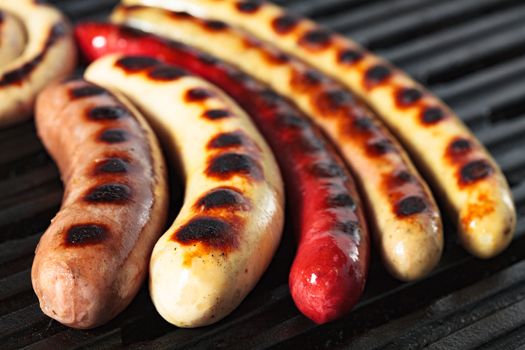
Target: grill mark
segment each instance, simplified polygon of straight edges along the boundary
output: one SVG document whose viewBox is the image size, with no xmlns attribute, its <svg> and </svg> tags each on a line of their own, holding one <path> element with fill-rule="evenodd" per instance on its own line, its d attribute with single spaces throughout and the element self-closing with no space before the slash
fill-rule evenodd
<svg viewBox="0 0 525 350">
<path fill-rule="evenodd" d="M 367 153 L 374 156 L 381 156 L 387 153 L 394 151 L 395 149 L 394 145 L 387 139 L 381 139 L 381 140 L 368 143 L 367 146 Z"/>
<path fill-rule="evenodd" d="M 69 92 L 70 96 L 70 98 L 74 99 L 88 97 L 96 96 L 106 94 L 106 90 L 100 87 L 91 85 L 87 85 L 89 86 L 83 86 L 71 89 Z"/>
<path fill-rule="evenodd" d="M 205 194 L 195 203 L 194 208 L 203 211 L 220 208 L 226 208 L 240 210 L 249 210 L 250 206 L 249 204 L 249 200 L 242 195 L 239 191 L 233 188 L 225 187 L 219 187 L 209 191 Z"/>
<path fill-rule="evenodd" d="M 464 138 L 454 138 L 450 143 L 447 149 L 447 153 L 451 156 L 454 157 L 463 156 L 470 152 L 472 148 L 472 146 L 469 140 Z"/>
<path fill-rule="evenodd" d="M 366 118 L 361 117 L 354 120 L 353 124 L 356 129 L 363 132 L 369 131 L 374 129 L 374 125 L 373 121 L 369 118 L 364 117 Z"/>
<path fill-rule="evenodd" d="M 259 95 L 269 107 L 273 107 L 277 106 L 278 103 L 282 101 L 281 97 L 276 92 L 271 89 L 263 89 L 259 94 Z"/>
<path fill-rule="evenodd" d="M 359 241 L 361 236 L 361 229 L 359 223 L 355 221 L 345 221 L 343 222 L 337 222 L 335 225 L 335 229 L 342 232 L 343 233 L 351 236 L 354 240 Z"/>
<path fill-rule="evenodd" d="M 352 95 L 348 91 L 340 89 L 326 91 L 321 93 L 317 100 L 317 107 L 324 113 L 332 113 L 337 111 L 341 108 L 345 107 L 346 104 L 351 102 L 354 100 Z"/>
<path fill-rule="evenodd" d="M 324 144 L 319 138 L 312 135 L 308 135 L 302 134 L 299 138 L 297 143 L 297 147 L 304 153 L 314 153 L 322 151 L 325 149 Z"/>
<path fill-rule="evenodd" d="M 396 100 L 397 104 L 404 107 L 409 106 L 415 103 L 420 100 L 423 96 L 423 94 L 420 90 L 413 88 L 401 88 L 397 91 L 396 96 Z"/>
<path fill-rule="evenodd" d="M 0 79 L 0 87 L 5 87 L 11 85 L 19 84 L 30 75 L 47 54 L 51 47 L 61 38 L 69 32 L 69 27 L 63 23 L 55 23 L 52 27 L 41 52 L 32 59 L 23 64 L 21 67 L 6 72 Z"/>
<path fill-rule="evenodd" d="M 244 142 L 243 141 L 244 137 L 241 131 L 236 131 L 234 132 L 222 133 L 216 136 L 208 143 L 207 148 L 212 149 L 230 148 L 233 147 L 242 146 Z"/>
<path fill-rule="evenodd" d="M 287 15 L 286 14 L 275 18 L 272 22 L 272 26 L 275 32 L 279 34 L 284 35 L 290 33 L 297 25 L 299 21 L 299 19 L 293 16 Z"/>
<path fill-rule="evenodd" d="M 401 217 L 405 217 L 420 213 L 424 211 L 427 207 L 426 201 L 422 198 L 417 196 L 410 196 L 403 199 L 396 204 L 395 211 L 396 215 Z"/>
<path fill-rule="evenodd" d="M 474 183 L 491 175 L 494 171 L 493 167 L 485 160 L 481 159 L 482 160 L 478 160 L 472 161 L 463 166 L 460 171 L 460 184 L 468 185 Z"/>
<path fill-rule="evenodd" d="M 214 66 L 212 65 L 216 65 L 221 62 L 215 57 L 210 54 L 205 53 L 203 52 L 199 52 L 197 55 L 197 59 L 201 62 L 207 65 Z"/>
<path fill-rule="evenodd" d="M 402 186 L 408 183 L 410 183 L 414 181 L 414 180 L 413 176 L 407 171 L 403 170 L 389 176 L 387 183 L 389 188 Z"/>
<path fill-rule="evenodd" d="M 318 162 L 311 165 L 309 169 L 310 174 L 316 177 L 323 178 L 330 178 L 339 177 L 344 175 L 344 171 L 339 164 L 331 162 Z"/>
<path fill-rule="evenodd" d="M 129 73 L 133 73 L 144 70 L 144 69 L 151 68 L 159 64 L 159 61 L 151 57 L 147 56 L 127 56 L 121 58 L 115 62 L 115 66 L 120 68 Z"/>
<path fill-rule="evenodd" d="M 315 29 L 305 32 L 299 40 L 299 45 L 300 45 L 309 49 L 320 50 L 325 48 L 330 45 L 331 41 L 332 41 L 332 37 L 331 33 L 323 29 Z"/>
<path fill-rule="evenodd" d="M 203 101 L 212 96 L 213 96 L 213 94 L 210 90 L 202 88 L 192 88 L 187 91 L 185 97 L 186 101 L 191 102 L 196 102 Z"/>
<path fill-rule="evenodd" d="M 188 245 L 197 243 L 201 243 L 216 249 L 229 250 L 238 246 L 238 239 L 236 230 L 230 223 L 217 218 L 206 216 L 202 216 L 194 218 L 178 229 L 172 237 L 172 240 L 176 241 L 184 245 Z"/>
<path fill-rule="evenodd" d="M 371 67 L 366 71 L 365 76 L 365 83 L 367 87 L 371 87 L 379 84 L 383 82 L 392 74 L 391 69 L 383 65 L 376 65 Z"/>
<path fill-rule="evenodd" d="M 265 51 L 265 58 L 270 62 L 276 64 L 283 64 L 287 63 L 291 60 L 290 56 L 283 52 L 275 52 Z"/>
<path fill-rule="evenodd" d="M 208 119 L 214 120 L 226 118 L 231 116 L 231 114 L 228 110 L 222 109 L 212 109 L 208 110 L 203 113 L 203 117 L 207 118 Z"/>
<path fill-rule="evenodd" d="M 302 91 L 306 91 L 317 86 L 322 82 L 323 78 L 321 74 L 317 70 L 310 69 L 303 72 L 294 71 L 292 76 L 290 82 L 293 87 Z"/>
<path fill-rule="evenodd" d="M 106 129 L 101 132 L 98 138 L 99 141 L 101 141 L 112 144 L 115 143 L 120 143 L 124 142 L 128 140 L 128 135 L 126 131 L 121 129 Z"/>
<path fill-rule="evenodd" d="M 308 123 L 305 119 L 301 117 L 296 114 L 290 113 L 284 113 L 286 114 L 281 114 L 277 116 L 277 121 L 280 126 L 285 127 L 296 129 L 303 129 L 307 127 L 308 127 Z"/>
<path fill-rule="evenodd" d="M 345 193 L 339 193 L 328 197 L 327 201 L 327 205 L 330 207 L 347 207 L 353 211 L 355 211 L 357 206 L 355 201 L 354 200 L 349 194 Z"/>
<path fill-rule="evenodd" d="M 82 246 L 100 243 L 106 239 L 108 232 L 106 225 L 88 223 L 90 224 L 83 224 L 75 225 L 69 228 L 66 234 L 65 241 L 65 246 Z"/>
<path fill-rule="evenodd" d="M 237 153 L 225 153 L 211 158 L 206 173 L 207 171 L 208 176 L 222 179 L 226 179 L 236 175 L 250 176 L 255 179 L 261 179 L 263 178 L 261 166 L 252 158 L 248 155 Z"/>
<path fill-rule="evenodd" d="M 128 163 L 121 158 L 112 157 L 103 160 L 97 163 L 95 167 L 94 174 L 96 175 L 112 173 L 128 173 Z"/>
<path fill-rule="evenodd" d="M 214 31 L 221 31 L 226 29 L 229 28 L 229 25 L 224 22 L 219 20 L 215 20 L 211 19 L 212 20 L 204 20 L 204 24 L 207 29 Z"/>
<path fill-rule="evenodd" d="M 101 203 L 115 203 L 115 204 L 127 202 L 131 197 L 131 189 L 127 185 L 118 183 L 108 183 L 100 185 L 94 187 L 88 191 L 84 198 L 86 202 Z"/>
<path fill-rule="evenodd" d="M 337 60 L 340 63 L 346 65 L 351 65 L 361 60 L 364 56 L 365 55 L 361 52 L 353 49 L 344 49 L 338 53 Z"/>
<path fill-rule="evenodd" d="M 186 71 L 182 69 L 177 67 L 167 66 L 159 66 L 154 68 L 148 72 L 148 77 L 154 80 L 161 81 L 171 81 L 176 80 L 182 77 L 187 75 Z"/>
<path fill-rule="evenodd" d="M 442 109 L 438 107 L 427 107 L 422 111 L 421 115 L 421 119 L 423 123 L 429 125 L 434 124 L 440 121 L 444 118 L 444 113 Z"/>
<path fill-rule="evenodd" d="M 241 1 L 237 2 L 236 6 L 239 12 L 250 14 L 252 14 L 258 11 L 261 6 L 261 3 L 257 1 L 251 1 L 245 0 L 247 1 Z"/>
<path fill-rule="evenodd" d="M 122 107 L 118 106 L 109 105 L 105 106 L 99 106 L 89 109 L 87 114 L 89 119 L 97 121 L 108 120 L 114 120 L 119 119 L 127 115 L 128 115 L 128 111 Z"/>
</svg>

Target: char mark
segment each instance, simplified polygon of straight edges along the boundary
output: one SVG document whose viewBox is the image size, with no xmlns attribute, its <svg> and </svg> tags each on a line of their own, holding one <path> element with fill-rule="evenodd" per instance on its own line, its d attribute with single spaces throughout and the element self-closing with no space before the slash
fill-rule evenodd
<svg viewBox="0 0 525 350">
<path fill-rule="evenodd" d="M 259 164 L 251 157 L 247 155 L 238 153 L 225 153 L 213 157 L 210 161 L 208 166 L 207 173 L 210 176 L 220 178 L 229 178 L 235 175 L 243 175 L 250 176 L 256 179 L 263 179 L 262 170 Z"/>
<path fill-rule="evenodd" d="M 113 173 L 128 173 L 128 165 L 126 161 L 120 158 L 115 157 L 111 157 L 103 160 L 98 163 L 95 168 L 95 175 Z"/>
<path fill-rule="evenodd" d="M 422 115 L 421 118 L 424 124 L 425 124 L 429 125 L 434 124 L 440 121 L 444 118 L 444 113 L 442 109 L 438 107 L 427 107 L 422 111 Z"/>
<path fill-rule="evenodd" d="M 204 117 L 211 120 L 214 120 L 226 118 L 230 116 L 231 116 L 231 114 L 228 110 L 222 109 L 211 109 L 204 112 Z"/>
<path fill-rule="evenodd" d="M 88 119 L 99 121 L 100 120 L 116 120 L 128 115 L 128 111 L 122 107 L 118 106 L 109 105 L 107 106 L 99 106 L 92 108 L 88 110 Z"/>
<path fill-rule="evenodd" d="M 392 74 L 391 69 L 383 65 L 376 65 L 371 67 L 366 71 L 365 75 L 365 79 L 368 85 L 372 86 L 380 83 L 384 81 Z"/>
<path fill-rule="evenodd" d="M 229 148 L 232 147 L 242 146 L 244 138 L 241 131 L 222 133 L 214 137 L 208 144 L 208 148 L 213 149 Z"/>
<path fill-rule="evenodd" d="M 306 32 L 299 40 L 299 44 L 306 47 L 318 49 L 322 49 L 328 46 L 332 42 L 332 37 L 331 33 L 326 30 L 322 29 L 315 29 Z"/>
<path fill-rule="evenodd" d="M 425 200 L 423 198 L 416 196 L 410 196 L 403 199 L 397 203 L 395 211 L 398 216 L 402 217 L 406 217 L 415 214 L 423 212 L 427 207 Z"/>
<path fill-rule="evenodd" d="M 339 177 L 344 175 L 344 171 L 338 163 L 332 162 L 318 162 L 310 165 L 309 171 L 313 176 L 321 178 L 330 178 Z"/>
<path fill-rule="evenodd" d="M 174 240 L 184 245 L 199 243 L 218 249 L 228 250 L 237 246 L 238 240 L 234 227 L 229 223 L 223 220 L 217 218 L 204 216 L 194 218 L 178 229 L 173 236 Z"/>
<path fill-rule="evenodd" d="M 204 23 L 206 27 L 207 28 L 213 31 L 219 31 L 227 29 L 229 26 L 225 22 L 218 20 L 210 19 L 212 20 L 205 20 Z"/>
<path fill-rule="evenodd" d="M 380 139 L 382 140 L 375 141 L 368 144 L 367 145 L 367 150 L 370 155 L 377 156 L 381 156 L 390 152 L 394 151 L 395 149 L 394 145 L 387 139 Z"/>
<path fill-rule="evenodd" d="M 182 77 L 187 75 L 186 71 L 182 69 L 177 67 L 167 66 L 157 66 L 148 72 L 148 77 L 153 80 L 160 81 L 171 81 L 176 80 Z"/>
<path fill-rule="evenodd" d="M 66 235 L 66 245 L 71 246 L 80 246 L 92 244 L 96 244 L 104 241 L 107 235 L 108 230 L 105 225 L 95 224 L 82 224 L 78 225 L 75 225 L 69 228 Z"/>
<path fill-rule="evenodd" d="M 206 210 L 220 208 L 238 209 L 245 210 L 249 210 L 249 203 L 247 199 L 237 190 L 232 188 L 221 187 L 209 191 L 202 197 L 196 202 L 195 207 L 201 210 Z"/>
<path fill-rule="evenodd" d="M 251 14 L 257 12 L 261 6 L 261 2 L 259 1 L 243 0 L 245 1 L 241 1 L 237 2 L 236 6 L 238 10 L 239 11 L 244 13 Z"/>
<path fill-rule="evenodd" d="M 213 96 L 213 93 L 209 90 L 202 88 L 191 88 L 193 89 L 189 89 L 186 93 L 186 100 L 189 102 L 196 102 L 203 101 L 212 96 Z"/>
<path fill-rule="evenodd" d="M 401 88 L 398 92 L 396 97 L 397 97 L 398 104 L 402 106 L 408 106 L 413 104 L 420 100 L 423 96 L 423 94 L 420 90 L 413 88 Z"/>
<path fill-rule="evenodd" d="M 272 23 L 273 28 L 276 33 L 284 35 L 292 31 L 297 25 L 299 21 L 299 19 L 293 16 L 285 14 L 274 19 Z"/>
<path fill-rule="evenodd" d="M 354 211 L 356 208 L 356 203 L 352 197 L 347 193 L 339 193 L 328 198 L 327 203 L 329 207 L 347 207 Z"/>
<path fill-rule="evenodd" d="M 339 51 L 338 58 L 337 57 L 339 63 L 346 65 L 351 65 L 357 62 L 363 58 L 364 56 L 365 55 L 361 52 L 353 49 L 345 49 L 340 52 Z"/>
<path fill-rule="evenodd" d="M 347 235 L 349 235 L 357 242 L 359 242 L 362 234 L 361 229 L 361 228 L 358 222 L 354 221 L 346 221 L 344 222 L 337 222 L 335 225 L 335 229 Z"/>
<path fill-rule="evenodd" d="M 128 140 L 128 134 L 125 130 L 119 129 L 106 129 L 101 132 L 98 139 L 101 141 L 111 144 L 124 142 Z"/>
<path fill-rule="evenodd" d="M 472 148 L 472 146 L 469 140 L 464 138 L 456 138 L 450 143 L 449 148 L 449 152 L 453 155 L 464 155 L 469 152 Z"/>
<path fill-rule="evenodd" d="M 79 87 L 70 90 L 70 95 L 72 99 L 73 99 L 96 96 L 106 94 L 106 90 L 100 87 L 92 85 L 88 85 Z"/>
<path fill-rule="evenodd" d="M 151 57 L 147 56 L 127 56 L 119 59 L 115 64 L 118 67 L 122 69 L 127 72 L 131 72 L 132 73 L 141 71 L 146 69 L 151 68 L 159 64 L 159 61 Z"/>
<path fill-rule="evenodd" d="M 131 198 L 131 189 L 126 185 L 118 183 L 109 183 L 96 186 L 90 190 L 88 192 L 84 197 L 86 201 L 96 203 L 123 203 L 127 201 Z"/>
<path fill-rule="evenodd" d="M 460 175 L 461 179 L 460 179 L 463 184 L 470 184 L 487 177 L 493 173 L 494 171 L 493 167 L 485 160 L 481 159 L 482 160 L 476 160 L 468 163 L 461 168 Z"/>
</svg>

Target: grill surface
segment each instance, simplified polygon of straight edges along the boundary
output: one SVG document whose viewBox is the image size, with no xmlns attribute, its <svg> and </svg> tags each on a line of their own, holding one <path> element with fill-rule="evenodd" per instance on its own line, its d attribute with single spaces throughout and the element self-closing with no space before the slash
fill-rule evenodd
<svg viewBox="0 0 525 350">
<path fill-rule="evenodd" d="M 61 203 L 62 187 L 57 170 L 38 141 L 33 124 L 28 123 L 0 131 L 0 303 L 0 342 L 2 349 L 26 347 L 33 349 L 100 348 L 185 348 L 191 346 L 202 348 L 335 348 L 359 345 L 363 348 L 413 348 L 427 346 L 437 349 L 460 348 L 516 348 L 525 343 L 525 183 L 525 99 L 525 2 L 515 0 L 280 0 L 281 4 L 351 36 L 392 61 L 429 87 L 453 107 L 495 156 L 511 184 L 519 215 L 517 235 L 510 248 L 500 256 L 489 261 L 480 261 L 469 256 L 457 245 L 453 226 L 446 223 L 447 240 L 443 260 L 431 276 L 416 283 L 404 284 L 391 279 L 374 256 L 365 295 L 354 311 L 344 319 L 322 326 L 316 326 L 300 314 L 293 305 L 287 286 L 287 272 L 293 253 L 293 242 L 288 233 L 274 261 L 258 286 L 232 315 L 216 325 L 199 329 L 178 329 L 167 324 L 156 313 L 144 287 L 127 311 L 107 325 L 91 331 L 75 331 L 52 321 L 41 313 L 31 288 L 30 271 L 35 245 Z M 103 19 L 117 1 L 52 0 L 74 20 Z"/>
</svg>

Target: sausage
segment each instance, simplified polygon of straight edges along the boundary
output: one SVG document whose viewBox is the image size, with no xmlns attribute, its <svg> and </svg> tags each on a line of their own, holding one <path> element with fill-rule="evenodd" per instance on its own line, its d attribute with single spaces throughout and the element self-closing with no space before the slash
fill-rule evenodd
<svg viewBox="0 0 525 350">
<path fill-rule="evenodd" d="M 85 329 L 102 325 L 123 310 L 131 301 L 146 277 L 150 254 L 157 239 L 164 229 L 168 203 L 165 165 L 157 139 L 139 113 L 126 102 L 100 87 L 81 80 L 71 80 L 50 85 L 39 95 L 36 106 L 36 123 L 38 134 L 59 167 L 65 190 L 61 208 L 39 242 L 32 268 L 32 282 L 42 310 L 45 314 L 70 327 Z"/>
<path fill-rule="evenodd" d="M 8 64 L 19 56 L 22 52 L 26 44 L 26 42 L 23 24 L 14 16 L 10 13 L 0 9 L 0 67 Z"/>
<path fill-rule="evenodd" d="M 442 226 L 438 209 L 430 191 L 396 140 L 376 119 L 372 113 L 341 85 L 299 61 L 244 33 L 230 27 L 224 22 L 198 19 L 187 14 L 137 6 L 135 7 L 119 7 L 113 15 L 113 20 L 172 38 L 197 47 L 237 66 L 271 87 L 277 92 L 290 99 L 321 128 L 337 146 L 353 172 L 365 199 L 368 209 L 370 224 L 386 267 L 397 279 L 412 280 L 423 277 L 439 262 L 443 247 Z M 320 169 L 321 174 L 331 174 L 331 169 Z"/>
<path fill-rule="evenodd" d="M 0 106 L 0 128 L 8 126 L 28 119 L 32 116 L 34 103 L 37 95 L 50 81 L 62 78 L 70 74 L 76 66 L 76 50 L 70 25 L 63 15 L 56 9 L 40 1 L 30 0 L 0 0 L 0 9 L 10 13 L 21 21 L 24 26 L 27 39 L 27 43 L 22 53 L 16 58 L 7 64 L 0 66 L 0 95 L 2 99 Z"/>
<path fill-rule="evenodd" d="M 139 55 L 151 55 L 167 63 L 176 65 L 201 76 L 221 88 L 247 111 L 271 147 L 285 180 L 286 197 L 295 205 L 288 207 L 298 244 L 297 252 L 292 264 L 289 282 L 292 298 L 300 311 L 317 323 L 324 323 L 338 318 L 347 313 L 359 299 L 365 286 L 370 254 L 368 232 L 361 203 L 353 179 L 339 156 L 318 129 L 297 108 L 265 86 L 232 66 L 202 52 L 184 45 L 167 41 L 146 33 L 110 24 L 94 23 L 84 23 L 77 26 L 75 30 L 77 41 L 83 53 L 90 61 L 114 52 Z M 318 176 L 311 171 L 318 164 L 332 164 L 339 169 L 333 177 Z M 103 38 L 104 45 L 93 45 L 95 38 Z M 333 257 L 338 257 L 339 265 L 333 264 Z"/>
<path fill-rule="evenodd" d="M 240 27 L 298 57 L 320 70 L 338 79 L 371 107 L 402 142 L 427 177 L 458 227 L 458 235 L 467 251 L 480 258 L 490 258 L 504 250 L 512 240 L 516 225 L 516 213 L 507 181 L 493 158 L 450 108 L 403 72 L 395 68 L 385 60 L 367 51 L 356 43 L 309 20 L 289 14 L 274 4 L 267 2 L 228 0 L 221 1 L 205 0 L 182 1 L 138 0 L 123 0 L 127 4 L 147 4 L 153 6 L 168 6 L 174 10 L 191 12 L 197 15 L 225 21 Z"/>
<path fill-rule="evenodd" d="M 150 57 L 113 55 L 98 59 L 87 68 L 86 77 L 93 82 L 123 92 L 143 111 L 164 141 L 174 158 L 180 160 L 186 186 L 183 206 L 172 225 L 154 246 L 150 266 L 150 294 L 157 310 L 167 321 L 180 327 L 197 327 L 217 322 L 235 309 L 255 285 L 269 264 L 280 242 L 284 218 L 284 197 L 282 179 L 273 155 L 262 137 L 242 110 L 216 87 L 177 68 L 164 65 Z"/>
</svg>

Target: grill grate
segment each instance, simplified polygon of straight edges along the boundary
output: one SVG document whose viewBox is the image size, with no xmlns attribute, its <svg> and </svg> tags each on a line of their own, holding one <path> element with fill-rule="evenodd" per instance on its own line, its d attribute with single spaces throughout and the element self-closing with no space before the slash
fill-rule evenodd
<svg viewBox="0 0 525 350">
<path fill-rule="evenodd" d="M 452 106 L 495 156 L 511 184 L 519 215 L 517 236 L 509 249 L 502 255 L 489 261 L 480 261 L 469 256 L 457 245 L 452 224 L 445 223 L 447 235 L 445 252 L 439 267 L 427 278 L 416 283 L 404 284 L 391 279 L 374 256 L 367 288 L 359 306 L 344 319 L 317 327 L 297 312 L 289 295 L 286 272 L 291 263 L 293 244 L 290 235 L 286 235 L 274 261 L 258 286 L 234 313 L 216 325 L 199 329 L 176 329 L 158 317 L 144 287 L 126 312 L 105 326 L 89 331 L 75 331 L 52 321 L 41 313 L 31 288 L 30 269 L 35 245 L 61 203 L 62 187 L 57 170 L 37 139 L 33 123 L 26 123 L 0 132 L 0 212 L 0 343 L 3 349 L 26 347 L 33 349 L 94 348 L 148 348 L 163 349 L 193 346 L 201 348 L 334 348 L 352 346 L 367 348 L 390 348 L 430 346 L 434 348 L 515 348 L 525 343 L 525 183 L 525 140 L 522 136 L 525 131 L 525 3 L 517 0 L 279 0 L 293 11 L 312 17 L 328 26 L 351 36 L 391 60 L 430 88 Z M 79 1 L 54 0 L 74 20 L 103 19 L 117 0 Z"/>
</svg>

